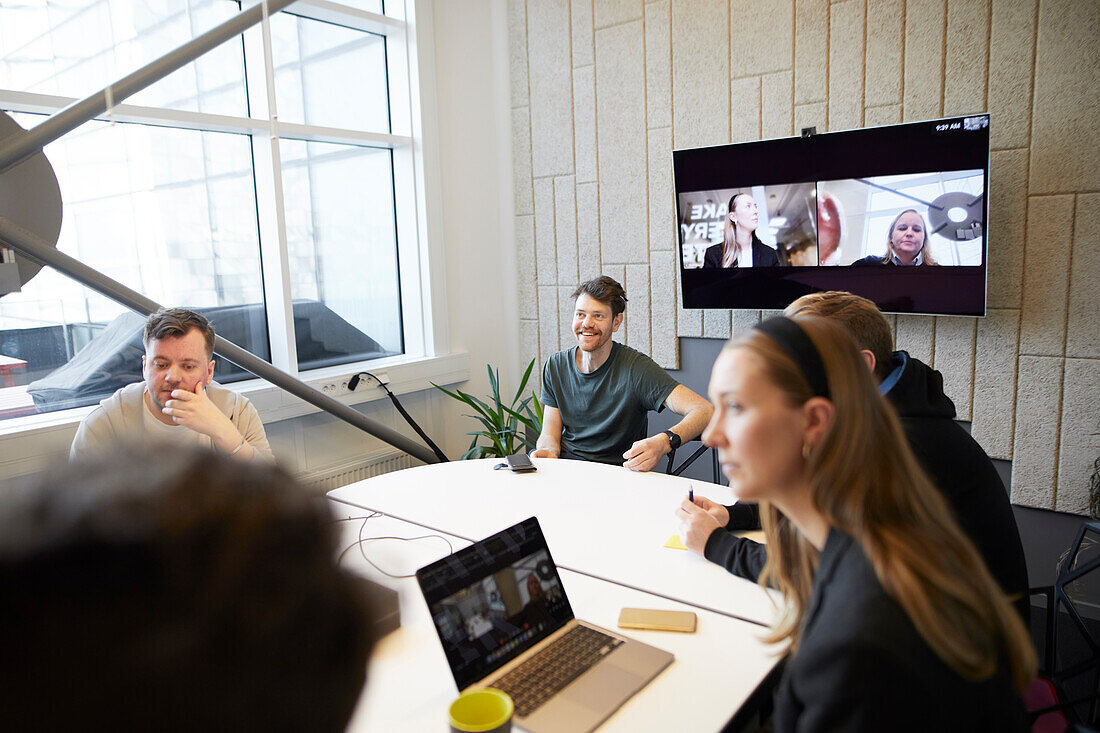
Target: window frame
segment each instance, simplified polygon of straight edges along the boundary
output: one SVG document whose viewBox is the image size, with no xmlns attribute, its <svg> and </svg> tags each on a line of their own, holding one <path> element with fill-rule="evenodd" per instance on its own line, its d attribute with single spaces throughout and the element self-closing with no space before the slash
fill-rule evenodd
<svg viewBox="0 0 1100 733">
<path fill-rule="evenodd" d="M 383 133 L 283 122 L 253 104 L 258 95 L 249 93 L 249 117 L 237 117 L 122 103 L 96 119 L 206 131 L 244 134 L 251 136 L 264 295 L 272 364 L 347 405 L 370 402 L 387 396 L 381 387 L 364 384 L 351 394 L 345 387 L 350 376 L 365 370 L 384 375 L 390 389 L 399 394 L 431 389 L 431 383 L 451 384 L 468 379 L 468 354 L 451 351 L 447 325 L 438 148 L 431 4 L 425 0 L 384 0 L 384 14 L 371 13 L 327 0 L 300 0 L 291 7 L 293 15 L 385 36 L 391 133 Z M 279 142 L 281 138 L 385 148 L 391 150 L 404 354 L 299 372 L 295 346 Z M 226 386 L 250 398 L 266 423 L 319 412 L 318 408 L 288 394 L 263 379 L 249 378 Z M 70 432 L 95 406 L 91 406 L 0 420 L 0 437 L 45 437 Z M 261 23 L 244 32 L 244 58 L 250 85 L 261 85 L 268 101 L 274 93 L 269 39 L 263 43 L 268 29 Z M 69 97 L 0 89 L 0 110 L 53 114 L 77 100 Z M 242 0 L 242 9 L 256 4 L 259 0 Z M 0 479 L 12 474 L 10 466 L 0 472 Z"/>
</svg>

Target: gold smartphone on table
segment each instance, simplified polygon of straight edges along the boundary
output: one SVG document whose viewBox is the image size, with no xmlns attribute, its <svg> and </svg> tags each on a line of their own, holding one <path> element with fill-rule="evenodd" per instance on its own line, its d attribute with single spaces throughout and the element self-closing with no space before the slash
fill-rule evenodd
<svg viewBox="0 0 1100 733">
<path fill-rule="evenodd" d="M 632 608 L 622 608 L 618 622 L 619 628 L 634 629 L 672 631 L 691 633 L 696 629 L 697 615 L 693 612 Z"/>
</svg>

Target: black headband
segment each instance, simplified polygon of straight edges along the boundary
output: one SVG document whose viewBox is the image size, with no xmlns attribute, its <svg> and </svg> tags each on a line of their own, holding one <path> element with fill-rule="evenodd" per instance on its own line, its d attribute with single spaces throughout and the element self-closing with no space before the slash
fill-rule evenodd
<svg viewBox="0 0 1100 733">
<path fill-rule="evenodd" d="M 765 334 L 777 343 L 799 368 L 806 379 L 814 395 L 829 398 L 830 394 L 824 366 L 819 353 L 812 341 L 796 322 L 783 316 L 778 316 L 763 321 L 755 326 L 755 329 Z"/>
</svg>

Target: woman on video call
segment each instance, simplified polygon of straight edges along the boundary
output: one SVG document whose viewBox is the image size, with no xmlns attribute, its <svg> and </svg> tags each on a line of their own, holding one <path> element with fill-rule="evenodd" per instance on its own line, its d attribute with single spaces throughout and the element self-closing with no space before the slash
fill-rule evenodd
<svg viewBox="0 0 1100 733">
<path fill-rule="evenodd" d="M 758 208 L 752 196 L 746 193 L 739 193 L 730 198 L 724 229 L 724 242 L 707 247 L 704 254 L 703 268 L 760 267 L 780 265 L 775 251 L 763 243 L 755 234 L 758 224 Z"/>
<path fill-rule="evenodd" d="M 900 266 L 923 265 L 939 265 L 933 258 L 928 243 L 928 229 L 922 216 L 915 210 L 909 209 L 900 213 L 893 221 L 888 231 L 886 255 L 869 255 L 852 263 L 857 266 L 872 265 L 896 265 Z"/>
<path fill-rule="evenodd" d="M 718 450 L 723 469 L 738 500 L 759 502 L 768 556 L 760 581 L 780 590 L 786 601 L 768 639 L 790 644 L 791 655 L 774 694 L 774 731 L 1026 731 L 1029 726 L 1019 693 L 1035 675 L 1036 662 L 1030 634 L 956 521 L 946 501 L 925 476 L 910 449 L 896 415 L 881 395 L 855 344 L 841 326 L 821 317 L 770 318 L 727 344 L 714 364 L 709 391 L 716 410 L 702 438 Z M 702 527 L 713 503 L 698 494 L 676 511 L 681 520 Z"/>
</svg>

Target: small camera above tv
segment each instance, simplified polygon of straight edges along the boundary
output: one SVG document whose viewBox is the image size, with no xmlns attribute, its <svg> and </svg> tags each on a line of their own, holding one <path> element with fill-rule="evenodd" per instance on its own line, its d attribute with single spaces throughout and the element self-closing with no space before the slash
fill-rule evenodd
<svg viewBox="0 0 1100 733">
<path fill-rule="evenodd" d="M 673 155 L 678 221 L 681 282 L 684 308 L 780 309 L 804 294 L 828 290 L 846 290 L 869 298 L 885 312 L 982 316 L 986 307 L 987 212 L 989 167 L 989 115 L 975 115 L 874 128 L 779 139 L 675 151 Z"/>
</svg>

